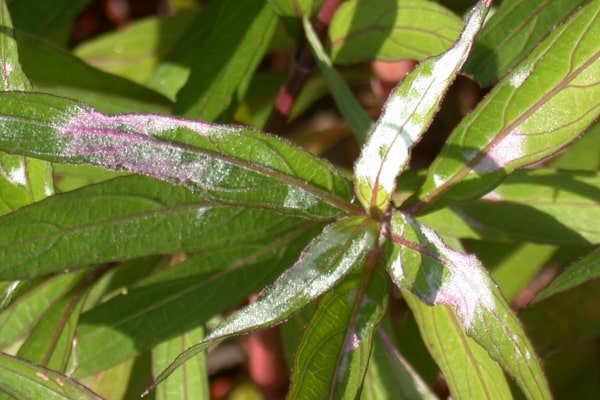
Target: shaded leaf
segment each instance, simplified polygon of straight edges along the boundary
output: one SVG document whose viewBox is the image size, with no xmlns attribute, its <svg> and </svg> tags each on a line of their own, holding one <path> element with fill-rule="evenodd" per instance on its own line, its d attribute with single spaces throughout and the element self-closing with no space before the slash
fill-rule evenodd
<svg viewBox="0 0 600 400">
<path fill-rule="evenodd" d="M 505 176 L 517 168 L 537 162 L 555 153 L 576 139 L 600 114 L 597 100 L 600 95 L 600 43 L 597 38 L 600 33 L 600 2 L 590 2 L 572 18 L 552 32 L 525 60 L 500 82 L 469 116 L 454 130 L 430 169 L 426 180 L 419 194 L 419 201 L 410 208 L 414 213 L 433 206 L 441 207 L 447 204 L 479 197 L 497 186 Z"/>
<path fill-rule="evenodd" d="M 181 400 L 194 399 L 209 399 L 208 375 L 206 361 L 206 357 L 200 355 L 191 362 L 187 363 L 171 375 L 163 384 L 158 386 L 156 390 L 156 399 L 160 400 L 183 399 Z M 178 337 L 169 340 L 155 347 L 152 351 L 152 367 L 154 375 L 158 375 L 162 370 L 166 368 L 173 359 L 187 348 L 200 341 L 204 336 L 204 328 L 199 327 Z"/>
<path fill-rule="evenodd" d="M 349 64 L 375 60 L 390 61 L 409 59 L 421 61 L 431 56 L 437 55 L 448 49 L 458 37 L 464 23 L 458 16 L 435 2 L 423 0 L 371 0 L 367 2 L 356 0 L 350 0 L 341 5 L 335 15 L 329 30 L 329 38 L 331 42 L 331 57 L 335 63 Z"/>
<path fill-rule="evenodd" d="M 0 149 L 57 162 L 77 164 L 91 164 L 112 170 L 127 171 L 151 176 L 187 187 L 207 199 L 223 203 L 271 209 L 318 219 L 328 219 L 341 216 L 348 212 L 356 212 L 356 207 L 349 203 L 351 192 L 350 183 L 327 162 L 316 158 L 309 153 L 278 138 L 247 129 L 179 119 L 165 116 L 128 114 L 108 116 L 68 99 L 41 94 L 11 92 L 0 94 Z"/>
<path fill-rule="evenodd" d="M 319 41 L 318 37 L 308 19 L 303 19 L 306 36 L 315 56 L 316 62 L 330 89 L 337 106 L 345 119 L 352 129 L 360 145 L 364 143 L 373 121 L 362 107 L 345 82 L 335 69 Z"/>
<path fill-rule="evenodd" d="M 596 250 L 592 251 L 589 255 L 582 259 L 577 261 L 574 265 L 570 266 L 567 270 L 556 278 L 536 296 L 535 300 L 540 301 L 580 285 L 586 282 L 596 279 L 600 277 L 600 248 L 596 248 Z"/>
<path fill-rule="evenodd" d="M 431 354 L 443 373 L 453 399 L 512 399 L 512 395 L 506 378 L 500 365 L 490 357 L 489 353 L 481 346 L 467 335 L 454 310 L 446 306 L 428 306 L 410 293 L 404 292 L 403 295 L 411 309 L 419 326 L 423 338 Z"/>
<path fill-rule="evenodd" d="M 242 97 L 254 72 L 265 54 L 275 30 L 277 17 L 270 5 L 263 0 L 246 0 L 242 2 L 233 0 L 221 0 L 222 3 L 228 3 L 224 11 L 213 16 L 209 33 L 193 43 L 195 56 L 186 82 L 177 93 L 175 108 L 176 114 L 198 119 L 213 121 L 229 106 L 236 92 Z M 197 25 L 191 25 L 195 30 L 207 28 Z M 209 12 L 205 8 L 204 13 Z"/>
<path fill-rule="evenodd" d="M 369 134 L 367 141 L 355 166 L 355 184 L 357 196 L 364 208 L 376 214 L 380 214 L 387 209 L 396 186 L 396 178 L 408 163 L 410 150 L 420 139 L 430 124 L 440 104 L 442 98 L 464 62 L 475 38 L 484 21 L 489 5 L 487 1 L 480 1 L 472 11 L 466 26 L 460 37 L 454 46 L 441 56 L 427 60 L 422 63 L 393 90 L 384 107 L 382 114 Z"/>
<path fill-rule="evenodd" d="M 40 2 L 36 0 L 20 0 L 18 1 L 10 1 L 10 11 L 17 27 L 40 36 L 48 35 L 66 26 L 73 21 L 91 0 L 57 0 L 49 2 Z"/>
<path fill-rule="evenodd" d="M 476 258 L 459 252 L 447 246 L 434 231 L 400 212 L 393 212 L 389 228 L 389 239 L 390 255 L 388 270 L 397 286 L 414 294 L 423 302 L 429 305 L 445 304 L 453 307 L 458 317 L 456 322 L 506 370 L 512 375 L 529 399 L 547 399 L 551 398 L 547 383 L 540 365 L 535 356 L 533 348 L 523 329 L 493 281 L 489 277 Z"/>
<path fill-rule="evenodd" d="M 273 8 L 278 15 L 285 17 L 294 17 L 301 18 L 304 16 L 310 17 L 317 9 L 323 1 L 321 0 L 267 0 L 268 2 Z"/>
<path fill-rule="evenodd" d="M 600 149 L 600 122 L 597 122 L 587 130 L 585 134 L 569 147 L 567 151 L 562 153 L 552 160 L 550 165 L 553 168 L 575 170 L 587 170 L 596 171 L 600 170 L 600 152 L 596 150 Z"/>
<path fill-rule="evenodd" d="M 146 255 L 182 252 L 206 251 L 238 243 L 258 243 L 265 241 L 305 222 L 268 211 L 213 205 L 197 197 L 186 189 L 141 176 L 127 176 L 49 198 L 45 200 L 0 218 L 0 279 L 14 279 L 29 278 L 78 266 L 129 259 Z"/>
<path fill-rule="evenodd" d="M 15 357 L 0 353 L 0 391 L 7 399 L 30 400 L 46 399 L 49 400 L 97 400 L 101 398 L 74 380 L 64 375 Z"/>
<path fill-rule="evenodd" d="M 304 245 L 317 233 L 309 227 L 301 227 L 286 234 L 279 234 L 279 240 L 271 239 L 268 245 L 261 243 L 254 245 L 228 245 L 199 254 L 178 265 L 148 277 L 126 291 L 95 307 L 82 315 L 78 332 L 77 363 L 76 376 L 89 376 L 121 362 L 168 339 L 178 336 L 206 322 L 220 313 L 225 313 L 273 281 L 296 260 Z"/>
<path fill-rule="evenodd" d="M 381 270 L 371 270 L 377 266 L 374 259 L 372 263 L 367 262 L 364 266 L 326 294 L 319 303 L 305 329 L 296 351 L 291 384 L 288 397 L 297 399 L 358 398 L 369 360 L 375 330 L 385 312 L 387 301 L 387 279 Z"/>
<path fill-rule="evenodd" d="M 159 383 L 184 363 L 217 341 L 280 323 L 330 289 L 345 276 L 363 263 L 374 247 L 378 237 L 378 225 L 375 221 L 362 217 L 352 217 L 335 222 L 328 226 L 320 236 L 316 237 L 302 254 L 293 267 L 289 269 L 271 286 L 265 289 L 257 300 L 246 307 L 236 312 L 224 321 L 201 342 L 188 349 L 177 357 L 174 362 L 157 377 L 153 386 Z"/>
<path fill-rule="evenodd" d="M 472 54 L 464 67 L 464 71 L 475 78 L 483 86 L 489 86 L 495 82 L 529 54 L 536 45 L 553 27 L 557 25 L 586 0 L 553 1 L 549 0 L 504 0 L 482 30 Z"/>
</svg>

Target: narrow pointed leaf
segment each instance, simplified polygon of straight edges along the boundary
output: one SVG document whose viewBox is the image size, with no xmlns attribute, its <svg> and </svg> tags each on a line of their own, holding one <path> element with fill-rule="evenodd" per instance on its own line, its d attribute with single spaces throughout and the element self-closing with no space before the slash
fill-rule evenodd
<svg viewBox="0 0 600 400">
<path fill-rule="evenodd" d="M 495 82 L 524 58 L 546 34 L 587 0 L 552 1 L 546 0 L 504 0 L 482 30 L 472 54 L 464 67 L 464 71 L 475 78 L 482 86 L 489 86 Z"/>
<path fill-rule="evenodd" d="M 77 339 L 77 368 L 74 373 L 78 377 L 90 376 L 126 360 L 171 338 L 179 336 L 238 305 L 273 281 L 297 259 L 302 249 L 319 230 L 301 227 L 295 231 L 283 235 L 269 244 L 227 246 L 202 253 L 178 264 L 176 268 L 170 268 L 143 279 L 134 286 L 89 310 L 81 316 Z"/>
<path fill-rule="evenodd" d="M 161 385 L 156 388 L 156 400 L 164 400 L 179 399 L 183 400 L 204 399 L 210 399 L 208 383 L 208 374 L 206 362 L 206 357 L 200 355 L 191 362 L 187 363 L 180 369 L 176 371 Z M 178 337 L 169 340 L 155 347 L 152 351 L 152 368 L 154 375 L 158 375 L 175 357 L 189 347 L 198 342 L 204 337 L 204 327 L 199 327 Z"/>
<path fill-rule="evenodd" d="M 438 55 L 449 48 L 459 35 L 464 23 L 458 16 L 436 2 L 424 0 L 371 0 L 367 2 L 358 0 L 349 0 L 340 6 L 330 26 L 329 34 L 333 62 L 340 64 L 351 64 L 376 60 L 387 61 L 395 61 L 403 59 L 423 60 L 431 56 Z"/>
<path fill-rule="evenodd" d="M 147 255 L 181 252 L 207 251 L 226 245 L 265 241 L 305 222 L 296 218 L 290 218 L 270 211 L 213 205 L 199 198 L 184 188 L 141 176 L 127 176 L 52 197 L 0 218 L 0 279 L 14 279 L 29 278 L 84 265 L 124 260 Z"/>
<path fill-rule="evenodd" d="M 410 150 L 419 140 L 430 124 L 440 104 L 441 99 L 454 79 L 469 53 L 472 44 L 485 19 L 489 5 L 489 1 L 480 1 L 472 11 L 465 28 L 455 45 L 441 56 L 427 60 L 419 65 L 391 94 L 384 107 L 382 114 L 371 131 L 355 167 L 355 184 L 357 197 L 365 208 L 379 214 L 387 209 L 396 186 L 396 178 L 403 170 L 408 163 Z"/>
<path fill-rule="evenodd" d="M 374 338 L 373 349 L 360 399 L 363 400 L 438 400 L 438 398 L 424 381 L 399 352 L 385 332 L 380 328 Z"/>
<path fill-rule="evenodd" d="M 352 217 L 335 222 L 328 226 L 321 235 L 315 238 L 307 248 L 293 267 L 288 270 L 271 286 L 266 289 L 256 301 L 229 317 L 203 341 L 185 351 L 166 369 L 157 377 L 153 386 L 159 383 L 185 362 L 214 343 L 232 336 L 238 335 L 280 323 L 330 289 L 345 276 L 364 262 L 376 243 L 378 236 L 378 225 L 375 221 L 361 217 Z"/>
<path fill-rule="evenodd" d="M 468 335 L 480 345 L 507 371 L 513 376 L 523 391 L 529 399 L 550 399 L 551 395 L 543 372 L 531 344 L 518 320 L 502 296 L 499 290 L 476 258 L 459 252 L 447 246 L 434 231 L 402 213 L 394 212 L 390 224 L 391 254 L 388 266 L 389 272 L 397 286 L 412 293 L 428 305 L 444 304 L 453 307 L 458 317 L 456 323 L 460 323 Z"/>
<path fill-rule="evenodd" d="M 584 258 L 578 261 L 573 265 L 569 267 L 566 271 L 553 280 L 550 285 L 545 288 L 536 296 L 535 300 L 540 301 L 552 296 L 580 285 L 588 281 L 596 279 L 600 277 L 600 248 L 597 248 Z"/>
<path fill-rule="evenodd" d="M 453 399 L 512 399 L 511 389 L 500 365 L 492 359 L 486 350 L 467 335 L 454 310 L 446 306 L 432 306 L 425 304 L 410 293 L 404 292 L 403 295 L 412 311 L 421 332 L 422 337 L 432 356 L 443 373 Z"/>
<path fill-rule="evenodd" d="M 352 129 L 360 145 L 364 143 L 372 124 L 372 120 L 360 104 L 350 89 L 340 75 L 334 68 L 331 61 L 325 52 L 309 20 L 304 18 L 304 27 L 307 39 L 310 44 L 315 55 L 317 64 L 329 87 L 338 108 Z"/>
<path fill-rule="evenodd" d="M 600 34 L 600 2 L 592 1 L 580 9 L 575 16 L 553 31 L 527 58 L 499 83 L 474 112 L 467 116 L 453 132 L 439 155 L 430 168 L 427 178 L 419 194 L 420 201 L 413 205 L 413 211 L 418 211 L 431 207 L 433 203 L 438 207 L 451 203 L 479 197 L 497 186 L 507 174 L 518 168 L 540 161 L 555 153 L 576 139 L 600 114 L 597 100 L 600 95 L 600 43 L 597 39 Z"/>
<path fill-rule="evenodd" d="M 369 272 L 368 267 L 374 268 L 376 264 L 367 262 L 364 268 L 351 275 L 342 283 L 327 293 L 319 303 L 306 328 L 296 351 L 291 384 L 288 397 L 296 399 L 349 399 L 356 398 L 359 394 L 369 361 L 374 333 L 385 312 L 387 301 L 387 277 L 379 270 Z"/>
<path fill-rule="evenodd" d="M 61 163 L 90 164 L 113 170 L 135 172 L 187 187 L 205 198 L 216 202 L 271 209 L 318 219 L 338 217 L 347 212 L 355 212 L 356 207 L 349 203 L 351 191 L 349 182 L 328 163 L 281 139 L 244 128 L 211 124 L 156 115 L 142 115 L 128 114 L 107 116 L 71 100 L 42 94 L 10 92 L 0 94 L 0 149 Z"/>
<path fill-rule="evenodd" d="M 0 391 L 7 399 L 34 400 L 42 399 L 47 400 L 101 400 L 101 397 L 95 394 L 71 378 L 52 370 L 37 365 L 21 359 L 0 353 Z"/>
</svg>

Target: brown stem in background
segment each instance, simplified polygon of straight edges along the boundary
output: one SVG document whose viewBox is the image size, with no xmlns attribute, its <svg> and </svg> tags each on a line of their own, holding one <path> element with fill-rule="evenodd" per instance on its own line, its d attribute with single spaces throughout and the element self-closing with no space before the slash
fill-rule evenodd
<svg viewBox="0 0 600 400">
<path fill-rule="evenodd" d="M 265 132 L 279 134 L 285 125 L 290 115 L 299 94 L 304 85 L 315 68 L 315 60 L 310 46 L 304 38 L 299 46 L 291 66 L 287 82 L 280 90 L 275 101 L 275 105 L 264 128 Z M 342 0 L 325 0 L 318 13 L 313 23 L 315 31 L 321 42 L 325 36 L 328 27 L 334 14 Z"/>
</svg>

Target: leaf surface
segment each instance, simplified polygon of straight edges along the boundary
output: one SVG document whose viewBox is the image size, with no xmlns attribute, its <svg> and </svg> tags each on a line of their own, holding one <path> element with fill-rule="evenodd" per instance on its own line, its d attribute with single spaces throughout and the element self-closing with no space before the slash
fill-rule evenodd
<svg viewBox="0 0 600 400">
<path fill-rule="evenodd" d="M 466 255 L 447 246 L 434 231 L 400 212 L 394 212 L 391 217 L 388 247 L 391 246 L 388 270 L 397 286 L 414 294 L 423 302 L 429 305 L 445 304 L 451 306 L 458 316 L 457 323 L 505 369 L 511 374 L 529 399 L 550 399 L 551 395 L 543 372 L 531 344 L 519 322 L 502 296 L 499 290 L 475 257 Z"/>
<path fill-rule="evenodd" d="M 427 129 L 440 104 L 442 98 L 464 62 L 475 38 L 484 21 L 489 5 L 486 1 L 479 1 L 472 11 L 466 26 L 455 45 L 441 56 L 424 61 L 393 90 L 385 105 L 382 113 L 369 135 L 356 164 L 354 177 L 357 196 L 364 208 L 376 214 L 380 214 L 387 209 L 396 186 L 396 178 L 408 164 L 410 151 Z"/>
<path fill-rule="evenodd" d="M 0 393 L 3 393 L 8 399 L 31 400 L 39 399 L 58 400 L 101 400 L 101 398 L 74 380 L 64 375 L 18 358 L 0 353 Z"/>
<path fill-rule="evenodd" d="M 0 94 L 0 149 L 61 163 L 90 164 L 113 170 L 135 172 L 187 187 L 207 199 L 221 203 L 250 207 L 271 209 L 317 219 L 328 219 L 356 212 L 356 207 L 349 202 L 352 196 L 349 182 L 328 163 L 281 139 L 244 128 L 211 124 L 157 115 L 127 114 L 108 116 L 71 100 L 42 94 L 10 92 Z"/>
<path fill-rule="evenodd" d="M 334 15 L 329 31 L 329 38 L 331 42 L 331 57 L 336 64 L 351 64 L 375 60 L 390 61 L 409 59 L 420 61 L 432 56 L 437 55 L 448 49 L 458 37 L 464 23 L 458 16 L 436 2 L 423 0 L 372 0 L 368 2 L 350 0 L 342 4 Z"/>
<path fill-rule="evenodd" d="M 329 290 L 343 278 L 364 262 L 376 243 L 378 236 L 378 225 L 375 221 L 362 217 L 350 217 L 336 222 L 326 227 L 322 234 L 315 238 L 302 254 L 294 266 L 289 269 L 271 286 L 267 288 L 255 302 L 236 312 L 224 321 L 201 342 L 190 348 L 176 358 L 174 362 L 157 377 L 154 385 L 158 384 L 184 363 L 214 343 L 233 336 L 274 325 L 281 322 Z"/>
<path fill-rule="evenodd" d="M 59 29 L 64 27 L 74 20 L 91 0 L 61 0 L 41 3 L 36 0 L 20 0 L 18 1 L 10 1 L 10 11 L 16 26 L 20 29 L 26 30 L 37 35 L 42 36 L 54 33 Z"/>
<path fill-rule="evenodd" d="M 304 221 L 267 211 L 224 206 L 215 206 L 199 198 L 184 188 L 141 176 L 127 176 L 71 192 L 55 196 L 0 218 L 0 279 L 14 279 L 29 278 L 84 265 L 116 261 L 154 254 L 168 254 L 179 252 L 209 251 L 226 245 L 267 241 L 295 226 L 302 225 Z"/>
<path fill-rule="evenodd" d="M 375 331 L 385 312 L 387 301 L 387 278 L 380 270 L 370 271 L 376 265 L 368 263 L 326 294 L 320 302 L 308 323 L 296 351 L 291 387 L 288 394 L 289 398 L 315 399 L 332 398 L 358 398 L 369 361 Z"/>
<path fill-rule="evenodd" d="M 470 115 L 466 117 L 452 133 L 439 155 L 431 166 L 426 180 L 419 194 L 419 201 L 412 205 L 411 211 L 417 212 L 431 207 L 434 202 L 436 207 L 479 197 L 497 186 L 505 176 L 516 169 L 545 159 L 576 139 L 600 114 L 597 100 L 600 95 L 600 42 L 596 39 L 600 34 L 600 2 L 591 2 L 579 10 L 576 15 L 551 33 L 527 58 L 498 84 Z"/>
</svg>

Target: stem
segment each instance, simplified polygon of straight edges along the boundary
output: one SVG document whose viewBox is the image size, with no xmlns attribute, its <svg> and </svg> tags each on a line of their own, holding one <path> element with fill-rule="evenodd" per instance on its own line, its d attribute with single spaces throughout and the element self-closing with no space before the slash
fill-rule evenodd
<svg viewBox="0 0 600 400">
<path fill-rule="evenodd" d="M 315 69 L 316 65 L 312 51 L 305 38 L 303 39 L 293 60 L 287 82 L 280 90 L 275 101 L 274 108 L 264 128 L 265 131 L 270 133 L 279 134 L 285 125 L 297 100 L 299 94 L 309 77 Z M 333 16 L 342 0 L 325 0 L 319 11 L 313 24 L 318 37 L 322 41 Z"/>
</svg>

